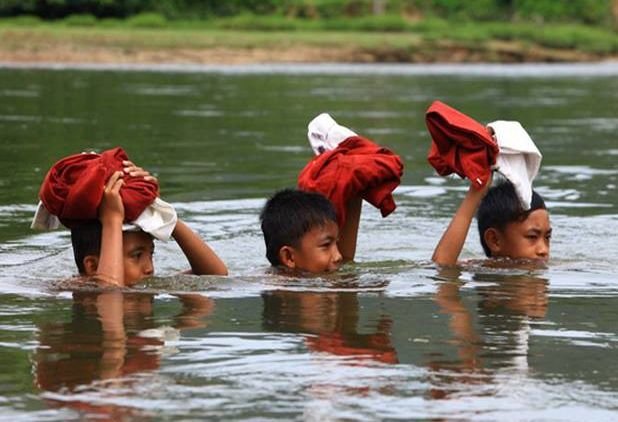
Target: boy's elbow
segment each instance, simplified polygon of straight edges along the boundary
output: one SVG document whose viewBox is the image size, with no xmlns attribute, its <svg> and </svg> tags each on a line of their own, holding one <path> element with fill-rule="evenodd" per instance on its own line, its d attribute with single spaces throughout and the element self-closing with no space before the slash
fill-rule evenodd
<svg viewBox="0 0 618 422">
<path fill-rule="evenodd" d="M 228 275 L 228 271 L 227 267 L 220 267 L 218 268 L 210 269 L 206 271 L 203 271 L 195 275 L 205 275 L 222 276 L 226 276 Z"/>
<path fill-rule="evenodd" d="M 214 265 L 207 271 L 208 276 L 209 275 L 222 276 L 227 276 L 228 274 L 228 269 L 226 265 L 222 262 L 219 263 Z"/>
<path fill-rule="evenodd" d="M 431 259 L 434 264 L 441 266 L 455 265 L 457 263 L 457 259 L 451 256 L 445 256 L 442 254 L 435 252 L 434 253 Z"/>
<path fill-rule="evenodd" d="M 203 263 L 205 264 L 193 265 L 192 264 L 191 269 L 186 271 L 185 274 L 188 274 L 200 276 L 207 276 L 211 275 L 218 276 L 228 276 L 228 270 L 226 265 L 222 263 L 221 264 L 211 263 Z"/>
</svg>

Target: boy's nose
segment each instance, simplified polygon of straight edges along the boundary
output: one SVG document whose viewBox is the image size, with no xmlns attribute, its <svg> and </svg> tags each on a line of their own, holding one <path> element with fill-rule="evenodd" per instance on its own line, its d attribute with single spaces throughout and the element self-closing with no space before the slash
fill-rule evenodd
<svg viewBox="0 0 618 422">
<path fill-rule="evenodd" d="M 333 263 L 337 265 L 338 266 L 340 266 L 343 260 L 343 258 L 337 246 L 335 244 L 335 249 L 333 259 Z"/>
<path fill-rule="evenodd" d="M 154 266 L 152 260 L 148 260 L 145 264 L 143 268 L 143 271 L 146 276 L 150 276 L 154 274 Z"/>
<path fill-rule="evenodd" d="M 537 246 L 537 248 L 536 253 L 538 257 L 544 259 L 548 259 L 549 255 L 549 245 L 544 242 L 540 242 Z"/>
</svg>

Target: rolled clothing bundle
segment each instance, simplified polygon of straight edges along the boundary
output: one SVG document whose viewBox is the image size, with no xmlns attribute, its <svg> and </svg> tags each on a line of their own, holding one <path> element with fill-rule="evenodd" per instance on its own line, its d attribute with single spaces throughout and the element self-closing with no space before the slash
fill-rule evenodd
<svg viewBox="0 0 618 422">
<path fill-rule="evenodd" d="M 38 229 L 55 229 L 61 224 L 72 229 L 83 222 L 98 219 L 98 208 L 102 199 L 106 182 L 115 171 L 122 171 L 124 167 L 123 161 L 128 160 L 128 157 L 123 149 L 118 147 L 100 153 L 84 153 L 72 155 L 55 163 L 46 175 L 39 192 L 40 200 L 31 227 Z M 123 176 L 124 183 L 120 191 L 125 211 L 125 223 L 130 223 L 160 239 L 168 240 L 177 222 L 177 216 L 173 207 L 158 197 L 159 189 L 156 181 L 128 175 Z M 124 229 L 131 229 L 132 225 L 125 225 Z"/>
<path fill-rule="evenodd" d="M 385 217 L 395 210 L 396 205 L 392 196 L 393 190 L 399 185 L 403 170 L 401 158 L 386 148 L 380 146 L 367 139 L 360 136 L 352 136 L 339 143 L 334 150 L 324 152 L 311 160 L 300 173 L 298 177 L 298 188 L 302 190 L 321 193 L 333 203 L 337 214 L 338 223 L 341 228 L 344 224 L 346 219 L 346 202 L 355 197 L 360 197 L 381 210 L 381 215 Z"/>
<path fill-rule="evenodd" d="M 490 178 L 492 167 L 496 162 L 499 151 L 498 145 L 490 134 L 487 128 L 477 121 L 453 108 L 439 101 L 434 101 L 426 112 L 426 124 L 432 138 L 432 142 L 428 156 L 428 161 L 440 175 L 444 176 L 455 173 L 464 178 L 468 178 L 476 189 L 481 189 L 486 185 Z"/>
</svg>

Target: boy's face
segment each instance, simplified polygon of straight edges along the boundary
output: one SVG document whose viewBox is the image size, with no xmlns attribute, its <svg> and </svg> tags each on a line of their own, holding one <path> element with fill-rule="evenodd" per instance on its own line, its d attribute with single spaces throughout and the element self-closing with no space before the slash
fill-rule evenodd
<svg viewBox="0 0 618 422">
<path fill-rule="evenodd" d="M 134 284 L 143 279 L 153 275 L 154 271 L 153 261 L 154 245 L 152 236 L 144 232 L 141 231 L 137 232 L 123 232 L 123 249 L 124 277 L 125 285 L 129 286 Z"/>
<path fill-rule="evenodd" d="M 489 248 L 496 248 L 496 251 L 492 250 L 492 256 L 501 257 L 507 257 L 515 259 L 528 259 L 546 261 L 549 259 L 550 249 L 550 242 L 552 229 L 550 224 L 548 211 L 544 209 L 538 209 L 531 212 L 525 220 L 518 222 L 513 222 L 508 224 L 503 231 L 497 232 L 497 242 Z"/>
<path fill-rule="evenodd" d="M 315 227 L 307 232 L 301 239 L 298 247 L 290 247 L 291 262 L 284 260 L 284 264 L 288 267 L 313 273 L 332 272 L 337 270 L 341 264 L 342 260 L 342 256 L 338 249 L 337 242 L 339 234 L 339 230 L 337 224 L 331 220 L 321 226 Z"/>
</svg>

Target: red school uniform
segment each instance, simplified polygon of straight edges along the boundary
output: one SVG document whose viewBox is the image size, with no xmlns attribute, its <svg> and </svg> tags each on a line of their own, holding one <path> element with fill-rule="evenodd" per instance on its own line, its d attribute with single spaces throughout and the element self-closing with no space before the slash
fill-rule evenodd
<svg viewBox="0 0 618 422">
<path fill-rule="evenodd" d="M 359 196 L 381 210 L 381 215 L 385 217 L 395 210 L 396 205 L 392 196 L 393 190 L 399 185 L 403 170 L 401 158 L 386 148 L 380 146 L 367 139 L 360 136 L 352 136 L 343 141 L 333 150 L 322 153 L 311 160 L 300 173 L 298 179 L 298 188 L 302 190 L 321 193 L 333 203 L 337 214 L 338 223 L 341 228 L 345 221 L 346 203 L 352 198 Z"/>
<path fill-rule="evenodd" d="M 49 212 L 57 217 L 67 227 L 72 228 L 81 221 L 97 219 L 98 208 L 102 198 L 105 185 L 111 175 L 116 171 L 123 170 L 123 162 L 129 158 L 123 149 L 119 147 L 105 151 L 100 154 L 92 153 L 82 153 L 69 156 L 55 163 L 46 175 L 39 192 L 40 199 Z M 124 174 L 124 184 L 120 192 L 125 209 L 125 222 L 134 221 L 155 199 L 158 195 L 158 185 L 156 181 L 146 180 L 142 177 L 133 177 Z"/>
<path fill-rule="evenodd" d="M 490 134 L 487 128 L 472 118 L 439 101 L 434 101 L 426 112 L 426 124 L 432 138 L 432 142 L 428 156 L 428 161 L 440 175 L 444 176 L 455 173 L 472 181 L 475 188 L 480 189 L 486 185 L 490 177 L 492 167 L 495 163 L 500 148 Z"/>
</svg>

